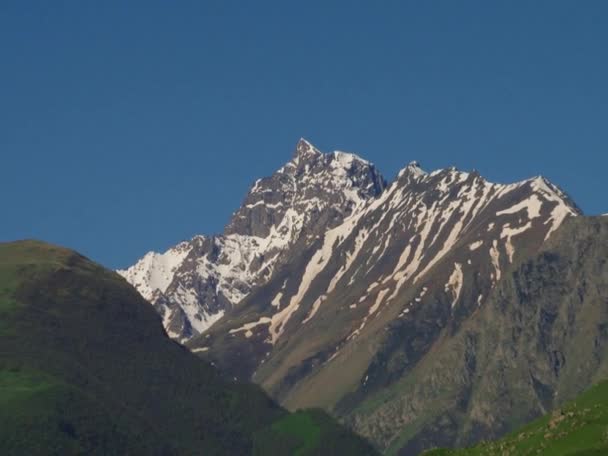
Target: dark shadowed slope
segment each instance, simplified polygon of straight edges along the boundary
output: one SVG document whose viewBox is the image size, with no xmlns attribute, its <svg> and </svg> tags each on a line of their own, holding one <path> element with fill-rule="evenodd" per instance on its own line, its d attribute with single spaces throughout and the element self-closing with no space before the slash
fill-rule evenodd
<svg viewBox="0 0 608 456">
<path fill-rule="evenodd" d="M 224 381 L 216 370 L 167 337 L 157 313 L 124 279 L 69 250 L 35 241 L 0 244 L 0 454 L 244 454 L 334 454 L 369 454 L 373 449 L 320 412 L 302 412 L 302 419 L 288 414 L 271 400 L 255 385 Z"/>
</svg>

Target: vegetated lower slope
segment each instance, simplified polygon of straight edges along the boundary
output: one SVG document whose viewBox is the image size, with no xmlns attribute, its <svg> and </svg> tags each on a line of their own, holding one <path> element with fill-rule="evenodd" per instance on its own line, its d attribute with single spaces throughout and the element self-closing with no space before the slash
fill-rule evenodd
<svg viewBox="0 0 608 456">
<path fill-rule="evenodd" d="M 531 423 L 519 430 L 495 442 L 486 442 L 472 448 L 454 450 L 446 449 L 433 450 L 425 453 L 425 456 L 492 456 L 497 455 L 530 456 L 534 455 L 549 456 L 569 455 L 574 456 L 602 456 L 608 454 L 608 381 L 604 381 L 582 394 L 575 400 Z"/>
<path fill-rule="evenodd" d="M 4 455 L 73 454 L 219 455 L 276 454 L 373 454 L 374 450 L 365 442 L 318 411 L 302 412 L 296 416 L 289 415 L 254 385 L 227 381 L 210 365 L 198 359 L 186 349 L 168 338 L 154 309 L 120 276 L 97 265 L 73 251 L 35 241 L 0 243 L 0 453 Z"/>
</svg>

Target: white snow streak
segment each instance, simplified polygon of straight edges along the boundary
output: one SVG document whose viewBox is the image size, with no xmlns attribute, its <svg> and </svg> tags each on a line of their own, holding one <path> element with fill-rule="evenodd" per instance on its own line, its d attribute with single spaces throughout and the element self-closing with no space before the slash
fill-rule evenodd
<svg viewBox="0 0 608 456">
<path fill-rule="evenodd" d="M 500 236 L 502 239 L 506 238 L 506 244 L 505 244 L 510 263 L 512 263 L 514 254 L 514 247 L 512 243 L 512 238 L 515 236 L 523 233 L 532 227 L 532 222 L 530 221 L 525 225 L 518 228 L 510 228 L 509 224 L 505 225 L 502 230 Z"/>
<path fill-rule="evenodd" d="M 493 240 L 493 244 L 489 251 L 490 255 L 495 271 L 495 281 L 499 281 L 501 277 L 500 260 L 500 253 L 498 249 L 498 244 L 497 240 Z"/>
<path fill-rule="evenodd" d="M 252 329 L 260 325 L 270 323 L 271 319 L 267 317 L 261 317 L 259 321 L 244 324 L 244 325 L 236 329 L 232 329 L 228 332 L 231 334 L 235 334 L 240 332 L 245 331 L 245 336 L 248 338 L 253 335 Z"/>
<path fill-rule="evenodd" d="M 526 210 L 528 214 L 528 219 L 533 219 L 540 216 L 541 206 L 542 208 L 542 202 L 535 193 L 528 200 L 524 200 L 512 207 L 498 212 L 495 214 L 498 216 L 508 214 L 515 214 L 523 210 Z"/>
<path fill-rule="evenodd" d="M 478 240 L 469 245 L 469 249 L 470 251 L 474 251 L 476 250 L 483 245 L 484 241 L 482 240 Z"/>
<path fill-rule="evenodd" d="M 460 297 L 462 291 L 463 281 L 463 273 L 462 266 L 459 262 L 454 264 L 454 269 L 448 280 L 448 282 L 445 287 L 445 292 L 452 292 L 453 300 L 451 306 L 453 309 Z"/>
</svg>

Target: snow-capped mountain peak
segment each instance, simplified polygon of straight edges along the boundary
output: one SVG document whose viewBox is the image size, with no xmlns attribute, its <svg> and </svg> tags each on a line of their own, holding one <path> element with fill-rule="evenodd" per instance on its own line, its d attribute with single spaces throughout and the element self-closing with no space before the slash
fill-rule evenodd
<svg viewBox="0 0 608 456">
<path fill-rule="evenodd" d="M 460 279 L 466 280 L 479 254 L 488 275 L 476 300 L 482 303 L 489 290 L 500 278 L 505 267 L 513 262 L 520 247 L 536 248 L 558 228 L 565 218 L 580 212 L 564 192 L 541 176 L 508 185 L 490 183 L 475 171 L 468 173 L 452 167 L 428 173 L 414 160 L 400 171 L 395 181 L 385 191 L 386 183 L 373 164 L 352 153 L 338 151 L 323 153 L 304 138 L 299 140 L 292 158 L 272 175 L 255 181 L 241 205 L 219 236 L 198 236 L 161 254 L 150 252 L 132 267 L 120 272 L 158 309 L 170 334 L 179 339 L 187 339 L 205 331 L 226 312 L 235 312 L 253 291 L 264 293 L 265 287 L 272 287 L 267 309 L 260 317 L 269 325 L 248 321 L 247 335 L 268 327 L 268 339 L 274 344 L 284 335 L 287 325 L 313 322 L 323 310 L 324 302 L 347 282 L 377 284 L 357 297 L 356 308 L 370 304 L 369 314 L 349 331 L 350 337 L 358 337 L 378 309 L 396 300 L 410 287 L 417 287 L 460 248 L 466 253 L 439 280 L 445 280 L 454 309 L 461 298 Z M 281 271 L 302 261 L 289 279 L 284 278 Z M 307 306 L 311 307 L 300 320 L 293 317 Z M 317 285 L 323 274 L 327 274 L 328 284 Z M 299 273 L 305 274 L 299 284 L 293 282 Z M 311 289 L 326 291 L 311 296 Z"/>
<path fill-rule="evenodd" d="M 241 206 L 233 215 L 221 236 L 198 237 L 162 254 L 151 252 L 129 269 L 120 271 L 157 309 L 164 317 L 167 329 L 179 338 L 188 338 L 203 331 L 227 309 L 239 304 L 255 287 L 268 281 L 280 265 L 288 260 L 296 243 L 301 248 L 313 242 L 327 230 L 338 225 L 358 208 L 381 193 L 386 182 L 372 164 L 354 154 L 337 151 L 329 154 L 322 153 L 306 139 L 299 139 L 292 159 L 271 176 L 256 180 Z"/>
</svg>

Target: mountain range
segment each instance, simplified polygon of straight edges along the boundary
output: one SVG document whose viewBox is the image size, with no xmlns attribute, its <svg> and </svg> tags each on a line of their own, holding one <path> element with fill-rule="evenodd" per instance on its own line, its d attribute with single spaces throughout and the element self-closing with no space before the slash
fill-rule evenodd
<svg viewBox="0 0 608 456">
<path fill-rule="evenodd" d="M 306 140 L 300 140 L 291 159 L 271 176 L 256 181 L 221 235 L 197 236 L 162 253 L 151 252 L 131 267 L 120 272 L 160 314 L 168 334 L 232 379 L 254 381 L 289 410 L 312 407 L 324 408 L 387 454 L 414 454 L 438 446 L 464 446 L 502 435 L 562 404 L 608 374 L 605 369 L 606 293 L 605 249 L 608 219 L 587 217 L 561 189 L 541 176 L 510 184 L 490 183 L 478 173 L 448 168 L 426 173 L 416 161 L 409 164 L 388 184 L 374 165 L 356 155 L 343 152 L 323 153 Z"/>
</svg>

